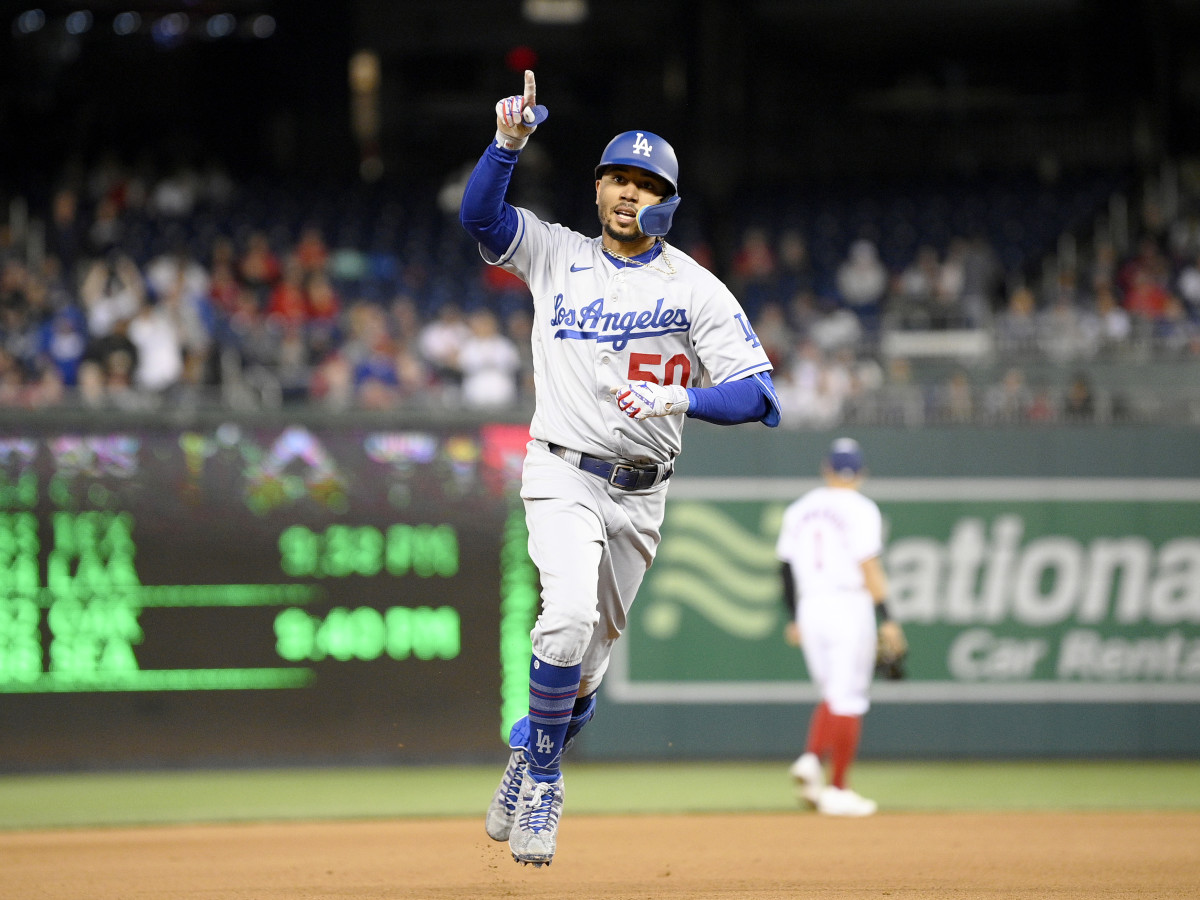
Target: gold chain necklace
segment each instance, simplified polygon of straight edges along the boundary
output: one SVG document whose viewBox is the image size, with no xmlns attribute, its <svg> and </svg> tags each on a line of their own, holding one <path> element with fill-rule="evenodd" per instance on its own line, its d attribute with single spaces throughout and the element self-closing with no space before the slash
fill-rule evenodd
<svg viewBox="0 0 1200 900">
<path fill-rule="evenodd" d="M 602 244 L 602 250 L 613 259 L 623 263 L 627 266 L 634 266 L 649 269 L 673 277 L 677 272 L 666 252 L 667 244 L 664 239 L 658 238 L 657 243 L 661 248 L 660 257 L 666 266 L 666 270 L 650 264 L 637 261 L 617 253 Z"/>
</svg>

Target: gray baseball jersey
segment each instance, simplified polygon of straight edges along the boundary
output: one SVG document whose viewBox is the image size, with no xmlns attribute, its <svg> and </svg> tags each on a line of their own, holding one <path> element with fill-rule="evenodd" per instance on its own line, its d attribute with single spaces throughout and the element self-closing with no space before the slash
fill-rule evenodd
<svg viewBox="0 0 1200 900">
<path fill-rule="evenodd" d="M 533 355 L 537 402 L 531 425 L 532 437 L 600 457 L 643 463 L 669 463 L 680 451 L 684 416 L 674 415 L 634 421 L 618 410 L 610 389 L 638 380 L 696 388 L 770 371 L 772 367 L 739 302 L 718 278 L 673 245 L 666 249 L 674 275 L 660 256 L 646 266 L 614 264 L 597 237 L 590 238 L 561 225 L 543 222 L 528 210 L 518 209 L 520 224 L 512 244 L 498 260 L 489 260 L 520 276 L 529 286 L 534 304 Z"/>
</svg>

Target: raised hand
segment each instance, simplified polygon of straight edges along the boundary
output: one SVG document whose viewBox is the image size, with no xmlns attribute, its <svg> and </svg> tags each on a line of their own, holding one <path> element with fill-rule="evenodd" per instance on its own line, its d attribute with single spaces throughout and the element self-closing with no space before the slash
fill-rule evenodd
<svg viewBox="0 0 1200 900">
<path fill-rule="evenodd" d="M 499 132 L 513 142 L 522 146 L 529 136 L 549 116 L 546 107 L 536 105 L 536 84 L 534 72 L 526 69 L 523 95 L 502 98 L 496 105 L 497 127 Z"/>
</svg>

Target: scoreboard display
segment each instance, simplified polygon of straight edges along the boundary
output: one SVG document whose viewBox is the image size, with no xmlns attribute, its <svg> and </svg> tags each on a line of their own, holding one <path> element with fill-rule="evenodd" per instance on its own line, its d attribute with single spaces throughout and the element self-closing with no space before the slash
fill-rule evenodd
<svg viewBox="0 0 1200 900">
<path fill-rule="evenodd" d="M 495 750 L 505 715 L 505 673 L 528 665 L 528 631 L 536 611 L 536 577 L 525 553 L 523 514 L 515 486 L 528 434 L 526 427 L 498 424 L 460 428 L 394 429 L 222 423 L 204 427 L 8 427 L 0 441 L 0 767 L 9 769 L 136 765 L 458 761 Z"/>
</svg>

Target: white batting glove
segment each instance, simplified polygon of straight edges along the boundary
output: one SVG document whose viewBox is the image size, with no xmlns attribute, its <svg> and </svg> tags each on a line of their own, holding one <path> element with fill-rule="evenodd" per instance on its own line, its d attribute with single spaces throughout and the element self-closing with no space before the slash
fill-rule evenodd
<svg viewBox="0 0 1200 900">
<path fill-rule="evenodd" d="M 689 399 L 685 388 L 678 385 L 660 385 L 650 382 L 643 381 L 611 388 L 611 393 L 616 395 L 618 408 L 630 418 L 639 420 L 654 417 L 685 413 L 689 406 Z"/>
<path fill-rule="evenodd" d="M 496 143 L 504 149 L 519 150 L 525 146 L 529 135 L 535 131 L 538 123 L 545 119 L 545 107 L 536 107 L 536 90 L 535 77 L 532 70 L 526 70 L 524 92 L 522 96 L 513 96 L 500 100 L 496 105 L 497 126 Z"/>
</svg>

